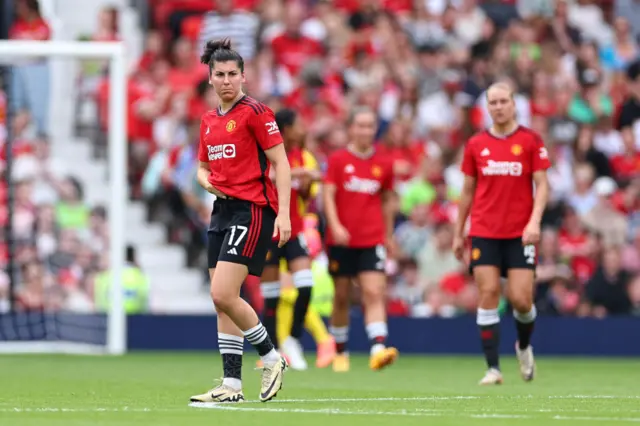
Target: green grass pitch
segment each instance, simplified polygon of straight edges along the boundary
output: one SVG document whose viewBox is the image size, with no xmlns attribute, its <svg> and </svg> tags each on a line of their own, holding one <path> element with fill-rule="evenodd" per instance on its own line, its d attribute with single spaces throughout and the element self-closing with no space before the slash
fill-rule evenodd
<svg viewBox="0 0 640 426">
<path fill-rule="evenodd" d="M 397 364 L 382 372 L 369 372 L 366 357 L 352 357 L 352 372 L 338 375 L 329 370 L 312 369 L 306 372 L 288 371 L 282 392 L 270 403 L 257 402 L 260 374 L 253 369 L 255 358 L 246 356 L 243 378 L 247 403 L 208 408 L 188 407 L 189 395 L 205 391 L 222 372 L 218 354 L 134 353 L 121 357 L 44 356 L 0 356 L 0 426 L 68 426 L 101 425 L 136 426 L 140 425 L 167 426 L 231 425 L 326 426 L 330 421 L 331 426 L 417 425 L 460 426 L 475 425 L 498 426 L 526 425 L 537 426 L 620 425 L 640 423 L 640 360 L 610 359 L 538 358 L 538 378 L 532 383 L 521 382 L 514 358 L 503 359 L 504 385 L 490 388 L 479 387 L 476 383 L 482 376 L 484 367 L 482 358 L 401 356 Z"/>
</svg>

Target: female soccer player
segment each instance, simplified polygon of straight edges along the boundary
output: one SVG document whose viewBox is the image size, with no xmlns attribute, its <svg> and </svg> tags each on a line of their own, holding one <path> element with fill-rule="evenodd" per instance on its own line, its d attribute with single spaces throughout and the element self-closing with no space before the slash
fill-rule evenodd
<svg viewBox="0 0 640 426">
<path fill-rule="evenodd" d="M 459 260 L 463 259 L 465 243 L 464 234 L 465 224 L 470 211 L 471 268 L 479 289 L 479 304 L 477 319 L 484 353 L 489 369 L 480 382 L 481 385 L 501 384 L 504 380 L 499 366 L 499 306 L 501 295 L 501 276 L 507 279 L 506 294 L 514 310 L 518 339 L 516 351 L 522 377 L 526 381 L 532 380 L 535 372 L 534 358 L 530 342 L 537 311 L 533 302 L 536 248 L 540 235 L 540 223 L 549 192 L 546 170 L 550 167 L 547 152 L 539 135 L 517 123 L 512 89 L 504 83 L 496 83 L 487 90 L 488 107 L 493 123 L 491 128 L 472 137 L 465 147 L 462 168 L 465 177 L 460 202 L 453 249 Z M 535 199 L 533 194 L 535 182 Z"/>
<path fill-rule="evenodd" d="M 191 397 L 191 402 L 238 402 L 244 400 L 241 377 L 243 343 L 245 336 L 258 352 L 264 365 L 259 399 L 264 402 L 273 398 L 282 386 L 282 376 L 287 367 L 285 359 L 278 353 L 255 311 L 240 296 L 240 288 L 248 274 L 259 276 L 262 272 L 267 252 L 271 245 L 272 237 L 279 235 L 279 246 L 283 247 L 290 237 L 289 200 L 291 188 L 289 163 L 273 112 L 263 104 L 245 95 L 243 91 L 244 76 L 244 62 L 241 56 L 231 48 L 230 41 L 226 39 L 221 41 L 208 41 L 200 61 L 208 65 L 211 83 L 220 99 L 218 110 L 206 112 L 202 118 L 200 132 L 198 182 L 208 191 L 216 196 L 208 232 L 208 262 L 211 281 L 210 291 L 218 316 L 218 341 L 223 363 L 224 378 L 220 385 L 201 395 Z M 274 166 L 277 191 L 269 177 L 270 164 Z"/>
<path fill-rule="evenodd" d="M 275 244 L 269 250 L 261 279 L 261 287 L 265 303 L 264 321 L 266 330 L 277 348 L 277 316 L 281 287 L 279 274 L 280 260 L 285 259 L 292 275 L 293 283 L 298 292 L 295 302 L 290 334 L 282 343 L 282 350 L 294 370 L 304 370 L 308 368 L 300 341 L 304 327 L 305 319 L 311 298 L 313 282 L 310 258 L 304 236 L 303 209 L 312 182 L 320 179 L 319 172 L 304 167 L 302 144 L 305 134 L 301 121 L 293 110 L 284 109 L 277 112 L 275 116 L 276 122 L 283 136 L 285 149 L 292 169 L 292 187 L 290 201 L 290 213 L 292 229 L 291 240 L 281 247 Z"/>
<path fill-rule="evenodd" d="M 385 300 L 386 286 L 385 264 L 386 258 L 385 243 L 392 241 L 393 217 L 390 201 L 392 193 L 393 170 L 391 162 L 373 148 L 377 122 L 376 114 L 367 107 L 358 107 L 351 113 L 348 122 L 351 141 L 347 148 L 334 153 L 329 157 L 324 188 L 324 206 L 328 225 L 327 238 L 329 270 L 333 277 L 335 286 L 334 304 L 331 321 L 331 331 L 335 339 L 337 354 L 333 362 L 333 371 L 344 372 L 349 370 L 349 360 L 346 350 L 349 326 L 349 308 L 351 280 L 357 277 L 361 289 L 366 328 L 371 343 L 370 360 L 370 369 L 378 370 L 393 363 L 399 354 L 393 347 L 386 347 L 387 329 Z"/>
</svg>

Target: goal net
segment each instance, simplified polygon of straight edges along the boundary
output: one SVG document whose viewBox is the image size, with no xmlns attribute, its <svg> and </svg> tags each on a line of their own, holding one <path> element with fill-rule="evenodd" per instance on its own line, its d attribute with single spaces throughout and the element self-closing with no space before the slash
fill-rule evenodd
<svg viewBox="0 0 640 426">
<path fill-rule="evenodd" d="M 126 320 L 121 279 L 125 270 L 125 213 L 127 205 L 126 100 L 126 62 L 124 45 L 120 43 L 72 42 L 0 41 L 0 63 L 2 86 L 0 93 L 0 223 L 0 353 L 42 353 L 121 354 L 126 351 Z"/>
</svg>

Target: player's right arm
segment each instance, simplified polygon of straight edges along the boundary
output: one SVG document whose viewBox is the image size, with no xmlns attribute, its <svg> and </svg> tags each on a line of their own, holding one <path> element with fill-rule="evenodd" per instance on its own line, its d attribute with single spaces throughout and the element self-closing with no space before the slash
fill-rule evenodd
<svg viewBox="0 0 640 426">
<path fill-rule="evenodd" d="M 323 187 L 323 201 L 325 214 L 330 231 L 335 242 L 339 245 L 347 245 L 350 237 L 349 233 L 345 227 L 341 224 L 337 210 L 335 199 L 337 189 L 337 185 L 339 181 L 339 168 L 336 162 L 336 158 L 333 156 L 329 158 L 328 165 Z"/>
<path fill-rule="evenodd" d="M 223 199 L 227 197 L 225 194 L 213 186 L 209 181 L 209 177 L 211 173 L 210 169 L 206 143 L 204 137 L 206 129 L 205 121 L 201 119 L 200 134 L 200 139 L 198 153 L 199 162 L 196 177 L 198 184 L 204 188 L 208 192 L 218 197 Z"/>
<path fill-rule="evenodd" d="M 472 152 L 471 144 L 469 142 L 465 147 L 461 169 L 464 174 L 464 181 L 458 204 L 458 215 L 455 226 L 454 232 L 453 250 L 458 260 L 463 260 L 465 242 L 464 231 L 466 221 L 469 215 L 476 188 L 477 180 L 477 173 L 476 164 Z"/>
</svg>

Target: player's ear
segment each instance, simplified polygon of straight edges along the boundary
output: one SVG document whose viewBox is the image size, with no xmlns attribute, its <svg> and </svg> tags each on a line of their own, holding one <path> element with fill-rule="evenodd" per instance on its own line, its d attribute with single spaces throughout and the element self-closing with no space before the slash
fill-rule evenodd
<svg viewBox="0 0 640 426">
<path fill-rule="evenodd" d="M 244 70 L 241 75 L 242 77 L 242 83 L 244 84 L 246 80 L 245 74 Z"/>
</svg>

